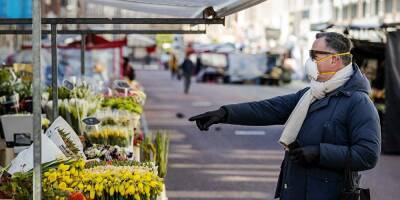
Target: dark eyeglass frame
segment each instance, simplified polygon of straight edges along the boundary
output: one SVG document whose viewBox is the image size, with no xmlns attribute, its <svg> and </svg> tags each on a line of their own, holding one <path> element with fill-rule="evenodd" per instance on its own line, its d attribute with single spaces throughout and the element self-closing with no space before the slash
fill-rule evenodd
<svg viewBox="0 0 400 200">
<path fill-rule="evenodd" d="M 309 55 L 311 59 L 316 60 L 316 55 L 318 54 L 322 54 L 326 55 L 335 54 L 334 52 L 321 51 L 317 50 L 309 50 Z"/>
</svg>

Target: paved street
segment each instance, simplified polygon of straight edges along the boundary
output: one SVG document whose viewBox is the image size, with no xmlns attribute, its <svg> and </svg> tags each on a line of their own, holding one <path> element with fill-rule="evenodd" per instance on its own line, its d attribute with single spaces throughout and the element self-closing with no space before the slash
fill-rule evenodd
<svg viewBox="0 0 400 200">
<path fill-rule="evenodd" d="M 197 129 L 194 124 L 187 121 L 189 117 L 195 114 L 218 108 L 224 104 L 243 102 L 264 99 L 296 91 L 304 86 L 298 83 L 281 87 L 256 86 L 252 85 L 223 85 L 194 83 L 189 94 L 184 96 L 182 82 L 171 79 L 167 71 L 137 70 L 137 78 L 143 85 L 148 96 L 145 111 L 146 118 L 150 129 L 163 129 L 171 131 L 171 142 L 168 174 L 166 179 L 167 195 L 171 200 L 216 199 L 242 199 L 246 200 L 265 199 L 273 199 L 276 183 L 278 176 L 280 164 L 283 157 L 283 150 L 277 142 L 282 126 L 260 127 L 253 127 L 222 125 L 213 126 L 208 132 L 202 132 Z M 400 168 L 400 156 L 382 156 L 377 167 L 373 170 L 366 172 L 363 178 L 363 186 L 372 188 L 373 199 L 384 200 L 396 200 L 400 194 L 400 173 L 394 170 Z"/>
</svg>

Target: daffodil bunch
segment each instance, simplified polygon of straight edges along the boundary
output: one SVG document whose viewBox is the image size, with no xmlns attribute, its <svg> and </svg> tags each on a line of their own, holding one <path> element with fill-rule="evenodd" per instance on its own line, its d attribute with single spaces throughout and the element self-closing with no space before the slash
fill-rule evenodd
<svg viewBox="0 0 400 200">
<path fill-rule="evenodd" d="M 116 127 L 112 128 L 113 127 L 106 127 L 99 131 L 95 130 L 94 130 L 88 133 L 88 139 L 89 139 L 91 143 L 96 144 L 117 145 L 121 147 L 125 147 L 129 145 L 130 137 L 132 137 L 132 133 L 125 129 Z"/>
<path fill-rule="evenodd" d="M 43 192 L 54 199 L 66 199 L 67 194 L 72 194 L 79 192 L 89 199 L 117 199 L 154 200 L 162 191 L 163 179 L 157 176 L 157 173 L 151 168 L 143 166 L 128 166 L 120 165 L 116 166 L 112 165 L 94 165 L 89 168 L 85 168 L 85 162 L 81 160 L 69 165 L 61 164 L 56 168 L 51 169 L 43 174 Z"/>
<path fill-rule="evenodd" d="M 162 191 L 162 179 L 158 177 L 155 173 L 145 168 L 136 166 L 116 166 L 108 165 L 106 166 L 100 166 L 85 170 L 87 175 L 82 181 L 87 187 L 83 191 L 84 193 L 88 193 L 91 200 L 92 199 L 106 197 L 111 198 L 114 196 L 120 199 L 133 199 L 137 200 L 146 199 L 148 200 L 153 199 Z"/>
<path fill-rule="evenodd" d="M 82 188 L 83 190 L 83 185 L 76 184 L 74 180 L 78 179 L 82 177 L 85 166 L 85 161 L 81 160 L 77 161 L 70 164 L 61 163 L 58 167 L 49 169 L 48 171 L 44 172 L 42 181 L 43 187 L 43 191 L 46 195 L 45 196 L 49 198 L 61 199 L 65 198 L 69 194 L 79 190 L 76 189 Z"/>
</svg>

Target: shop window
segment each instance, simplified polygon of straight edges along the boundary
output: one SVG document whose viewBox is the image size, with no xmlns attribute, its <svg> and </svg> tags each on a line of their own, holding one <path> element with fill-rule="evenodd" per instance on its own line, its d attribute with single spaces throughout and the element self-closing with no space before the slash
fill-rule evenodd
<svg viewBox="0 0 400 200">
<path fill-rule="evenodd" d="M 304 19 L 308 19 L 310 16 L 310 11 L 309 10 L 306 10 L 302 11 L 302 18 Z"/>
<path fill-rule="evenodd" d="M 348 19 L 349 15 L 348 14 L 349 6 L 344 6 L 343 9 L 343 19 Z"/>
<path fill-rule="evenodd" d="M 358 13 L 357 4 L 351 4 L 351 16 L 352 18 L 356 18 L 358 15 Z"/>
<path fill-rule="evenodd" d="M 364 1 L 362 5 L 363 6 L 362 9 L 363 11 L 362 16 L 365 17 L 367 16 L 367 2 Z"/>
<path fill-rule="evenodd" d="M 375 7 L 375 11 L 374 13 L 375 15 L 379 15 L 380 0 L 375 0 L 375 5 L 374 3 Z"/>
<path fill-rule="evenodd" d="M 339 17 L 340 12 L 339 14 L 339 9 L 337 6 L 335 9 L 335 18 L 336 20 L 340 20 L 340 15 Z"/>
<path fill-rule="evenodd" d="M 385 0 L 385 13 L 392 13 L 393 11 L 393 0 Z"/>
<path fill-rule="evenodd" d="M 397 4 L 396 9 L 399 13 L 400 11 L 400 0 L 396 0 L 398 1 L 396 2 Z"/>
</svg>

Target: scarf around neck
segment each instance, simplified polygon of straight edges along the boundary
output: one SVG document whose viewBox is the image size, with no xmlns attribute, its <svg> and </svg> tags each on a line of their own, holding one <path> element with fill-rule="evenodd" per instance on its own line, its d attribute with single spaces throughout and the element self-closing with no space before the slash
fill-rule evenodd
<svg viewBox="0 0 400 200">
<path fill-rule="evenodd" d="M 284 129 L 279 140 L 279 141 L 287 150 L 289 145 L 295 141 L 302 126 L 309 109 L 310 105 L 315 101 L 323 98 L 329 93 L 344 85 L 351 77 L 353 73 L 353 69 L 352 64 L 350 64 L 336 72 L 329 80 L 324 82 L 320 82 L 313 80 L 311 82 L 310 89 L 303 95 L 290 115 L 284 127 Z"/>
</svg>

